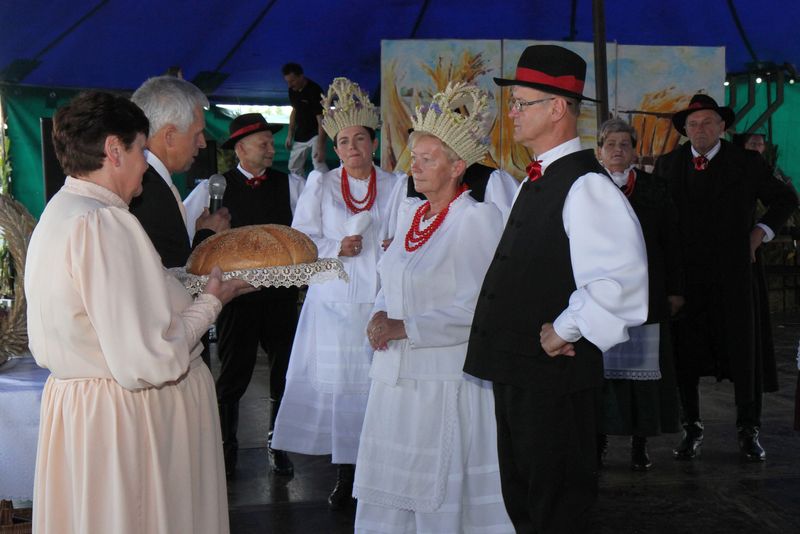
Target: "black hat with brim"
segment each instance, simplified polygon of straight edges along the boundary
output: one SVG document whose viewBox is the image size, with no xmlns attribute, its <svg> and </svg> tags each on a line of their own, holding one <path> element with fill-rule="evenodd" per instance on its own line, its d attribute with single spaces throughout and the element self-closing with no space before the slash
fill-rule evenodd
<svg viewBox="0 0 800 534">
<path fill-rule="evenodd" d="M 282 125 L 270 125 L 262 115 L 258 113 L 247 113 L 237 117 L 229 124 L 229 138 L 220 147 L 224 149 L 232 149 L 238 141 L 250 135 L 264 131 L 268 131 L 275 133 L 282 129 Z"/>
<path fill-rule="evenodd" d="M 578 100 L 599 101 L 583 95 L 587 64 L 578 54 L 565 48 L 554 45 L 534 45 L 526 48 L 519 59 L 514 79 L 494 78 L 495 83 L 500 86 L 524 86 L 540 90 L 549 93 L 574 98 Z"/>
<path fill-rule="evenodd" d="M 713 98 L 706 94 L 698 93 L 693 96 L 687 108 L 675 113 L 672 117 L 672 121 L 675 128 L 684 136 L 686 136 L 685 127 L 685 123 L 689 115 L 697 111 L 706 110 L 711 110 L 716 112 L 725 123 L 726 130 L 733 125 L 735 114 L 731 108 L 726 106 L 719 106 Z"/>
</svg>

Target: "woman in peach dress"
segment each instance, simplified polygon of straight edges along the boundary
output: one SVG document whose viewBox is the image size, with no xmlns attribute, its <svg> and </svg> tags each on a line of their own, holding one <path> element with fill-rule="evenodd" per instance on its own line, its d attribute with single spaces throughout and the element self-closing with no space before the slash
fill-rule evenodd
<svg viewBox="0 0 800 534">
<path fill-rule="evenodd" d="M 61 165 L 70 176 L 47 206 L 32 236 L 27 259 L 25 280 L 30 348 L 38 364 L 51 370 L 42 399 L 34 494 L 34 531 L 38 533 L 81 534 L 228 533 L 226 488 L 214 385 L 210 373 L 200 358 L 200 339 L 225 302 L 251 288 L 242 281 L 222 282 L 218 268 L 211 276 L 205 290 L 195 301 L 175 277 L 162 268 L 159 257 L 137 219 L 127 211 L 131 198 L 141 192 L 142 174 L 148 166 L 143 152 L 149 123 L 137 106 L 124 98 L 96 91 L 81 94 L 55 114 L 53 140 Z"/>
</svg>

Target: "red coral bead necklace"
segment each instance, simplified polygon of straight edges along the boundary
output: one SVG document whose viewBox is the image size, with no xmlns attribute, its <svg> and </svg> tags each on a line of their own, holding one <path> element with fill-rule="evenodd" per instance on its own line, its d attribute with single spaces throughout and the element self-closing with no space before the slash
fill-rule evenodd
<svg viewBox="0 0 800 534">
<path fill-rule="evenodd" d="M 408 252 L 412 252 L 418 249 L 428 241 L 436 230 L 440 227 L 446 217 L 453 202 L 467 190 L 467 186 L 462 184 L 453 198 L 447 206 L 435 216 L 435 219 L 424 229 L 419 228 L 423 217 L 430 209 L 430 202 L 426 201 L 417 209 L 405 238 L 405 247 Z"/>
<path fill-rule="evenodd" d="M 373 165 L 370 175 L 367 193 L 363 199 L 358 199 L 354 198 L 350 190 L 347 171 L 342 166 L 341 190 L 344 202 L 350 211 L 355 214 L 365 211 L 369 211 L 375 202 L 377 189 L 376 184 L 376 170 Z"/>
</svg>

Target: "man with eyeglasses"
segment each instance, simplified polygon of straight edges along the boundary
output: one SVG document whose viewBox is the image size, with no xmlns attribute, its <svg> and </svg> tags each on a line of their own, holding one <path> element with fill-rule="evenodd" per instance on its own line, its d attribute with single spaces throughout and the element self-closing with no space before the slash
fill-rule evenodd
<svg viewBox="0 0 800 534">
<path fill-rule="evenodd" d="M 777 390 L 777 375 L 771 333 L 766 285 L 760 257 L 760 245 L 773 237 L 797 205 L 797 198 L 789 187 L 773 177 L 765 161 L 756 153 L 736 146 L 720 138 L 734 120 L 732 108 L 719 106 L 709 95 L 695 94 L 686 108 L 672 115 L 673 126 L 690 141 L 656 160 L 655 174 L 666 178 L 679 214 L 679 231 L 686 274 L 685 305 L 680 316 L 674 323 L 676 372 L 682 410 L 683 438 L 673 452 L 676 460 L 693 460 L 700 452 L 705 430 L 700 415 L 699 376 L 714 376 L 719 380 L 725 378 L 734 381 L 738 443 L 743 460 L 756 462 L 764 461 L 766 454 L 759 441 L 761 423 L 762 393 Z M 768 208 L 757 222 L 754 217 L 757 199 Z"/>
<path fill-rule="evenodd" d="M 518 533 L 585 532 L 589 509 L 597 497 L 597 464 L 596 447 L 604 372 L 601 352 L 627 339 L 627 328 L 645 322 L 648 308 L 647 262 L 641 227 L 624 195 L 601 169 L 591 149 L 582 151 L 577 129 L 581 100 L 593 100 L 582 95 L 587 65 L 579 55 L 556 45 L 529 46 L 519 59 L 515 79 L 495 79 L 496 84 L 512 88 L 508 115 L 514 125 L 514 139 L 535 155 L 521 187 L 479 296 L 464 371 L 494 382 L 500 471 L 504 503 Z"/>
</svg>

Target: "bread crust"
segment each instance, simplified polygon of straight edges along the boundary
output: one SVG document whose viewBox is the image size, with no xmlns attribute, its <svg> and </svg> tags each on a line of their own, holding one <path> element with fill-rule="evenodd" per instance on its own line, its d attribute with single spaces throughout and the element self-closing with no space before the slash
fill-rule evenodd
<svg viewBox="0 0 800 534">
<path fill-rule="evenodd" d="M 196 248 L 188 259 L 186 268 L 187 272 L 197 275 L 208 275 L 214 266 L 219 266 L 224 272 L 308 263 L 316 261 L 318 256 L 317 247 L 308 236 L 288 226 L 274 224 L 245 226 L 224 231 L 213 235 L 205 240 Z"/>
</svg>

